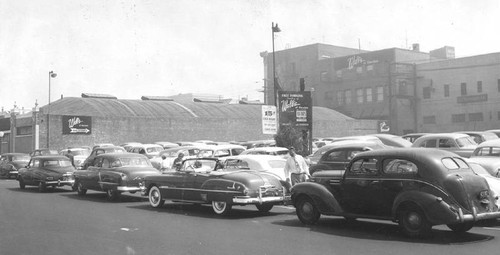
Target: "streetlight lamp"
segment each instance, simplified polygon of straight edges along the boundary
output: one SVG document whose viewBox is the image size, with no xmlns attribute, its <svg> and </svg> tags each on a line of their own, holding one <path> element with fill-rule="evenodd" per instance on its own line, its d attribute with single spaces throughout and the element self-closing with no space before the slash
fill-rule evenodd
<svg viewBox="0 0 500 255">
<path fill-rule="evenodd" d="M 55 72 L 51 71 L 50 70 L 48 79 L 49 85 L 48 95 L 48 99 L 47 118 L 47 148 L 49 148 L 50 134 L 50 113 L 51 95 L 51 78 L 55 78 L 57 75 Z"/>
<path fill-rule="evenodd" d="M 278 107 L 278 99 L 277 90 L 278 92 L 276 81 L 275 62 L 275 58 L 274 39 L 274 33 L 281 32 L 280 27 L 279 29 L 277 22 L 275 26 L 274 21 L 272 24 L 272 40 L 273 58 L 273 95 L 275 102 L 275 106 Z"/>
</svg>

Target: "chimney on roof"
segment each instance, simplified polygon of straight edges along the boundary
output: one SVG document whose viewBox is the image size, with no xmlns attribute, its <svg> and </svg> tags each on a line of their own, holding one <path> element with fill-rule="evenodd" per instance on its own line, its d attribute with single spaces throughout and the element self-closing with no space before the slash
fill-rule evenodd
<svg viewBox="0 0 500 255">
<path fill-rule="evenodd" d="M 415 43 L 413 44 L 412 45 L 412 50 L 418 52 L 420 51 L 420 49 L 419 45 L 420 47 L 419 43 Z"/>
</svg>

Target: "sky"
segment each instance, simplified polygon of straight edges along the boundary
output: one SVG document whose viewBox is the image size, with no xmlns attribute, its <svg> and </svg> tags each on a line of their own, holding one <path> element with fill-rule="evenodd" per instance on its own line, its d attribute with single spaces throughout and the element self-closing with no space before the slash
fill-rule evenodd
<svg viewBox="0 0 500 255">
<path fill-rule="evenodd" d="M 15 105 L 30 110 L 37 102 L 40 107 L 49 103 L 49 72 L 54 71 L 58 76 L 50 79 L 50 97 L 52 102 L 62 97 L 80 97 L 82 93 L 111 94 L 120 99 L 139 99 L 143 96 L 168 96 L 184 93 L 209 93 L 235 99 L 246 97 L 250 100 L 264 100 L 262 91 L 264 74 L 263 60 L 259 52 L 272 52 L 272 23 L 278 23 L 281 33 L 275 33 L 275 51 L 317 43 L 322 43 L 371 51 L 392 48 L 410 49 L 413 43 L 419 43 L 421 51 L 425 52 L 446 46 L 454 46 L 456 58 L 500 52 L 500 1 L 495 0 L 247 0 L 44 0 L 0 0 L 0 106 L 9 111 Z"/>
</svg>

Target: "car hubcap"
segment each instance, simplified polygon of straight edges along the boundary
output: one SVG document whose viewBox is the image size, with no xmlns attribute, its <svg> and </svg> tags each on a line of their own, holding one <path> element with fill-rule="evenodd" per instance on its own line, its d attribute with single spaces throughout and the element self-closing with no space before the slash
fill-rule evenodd
<svg viewBox="0 0 500 255">
<path fill-rule="evenodd" d="M 158 203 L 160 199 L 159 200 L 159 195 L 157 190 L 153 190 L 151 193 L 151 201 L 153 204 L 157 204 Z"/>
<path fill-rule="evenodd" d="M 407 215 L 407 219 L 408 225 L 412 228 L 416 228 L 420 226 L 421 224 L 421 220 L 420 215 L 417 215 L 419 214 L 412 212 L 414 213 L 410 213 Z"/>
<path fill-rule="evenodd" d="M 222 211 L 225 207 L 225 202 L 215 202 L 214 204 L 215 208 L 219 211 Z"/>
<path fill-rule="evenodd" d="M 310 218 L 312 216 L 314 209 L 311 203 L 306 202 L 306 203 L 303 204 L 301 210 L 302 208 L 302 212 L 305 217 Z"/>
</svg>

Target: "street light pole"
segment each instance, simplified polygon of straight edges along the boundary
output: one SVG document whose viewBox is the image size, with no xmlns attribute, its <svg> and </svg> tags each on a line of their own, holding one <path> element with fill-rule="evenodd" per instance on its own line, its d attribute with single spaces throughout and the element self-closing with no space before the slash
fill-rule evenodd
<svg viewBox="0 0 500 255">
<path fill-rule="evenodd" d="M 48 80 L 49 84 L 48 95 L 48 99 L 47 118 L 47 148 L 49 148 L 50 144 L 49 145 L 50 137 L 50 113 L 51 95 L 51 78 L 55 78 L 57 75 L 55 72 L 51 71 L 50 70 Z"/>
<path fill-rule="evenodd" d="M 274 33 L 281 32 L 280 28 L 279 28 L 277 23 L 275 26 L 273 21 L 272 26 L 272 41 L 273 59 L 273 95 L 275 102 L 275 106 L 278 107 L 278 95 L 277 90 L 278 92 L 276 81 L 275 61 L 275 57 L 274 38 Z"/>
</svg>

